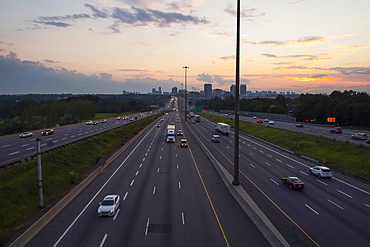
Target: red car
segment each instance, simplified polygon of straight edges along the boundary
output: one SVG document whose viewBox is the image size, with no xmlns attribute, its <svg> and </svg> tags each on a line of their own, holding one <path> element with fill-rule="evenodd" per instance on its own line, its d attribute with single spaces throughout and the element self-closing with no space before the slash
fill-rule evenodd
<svg viewBox="0 0 370 247">
<path fill-rule="evenodd" d="M 283 184 L 288 186 L 290 189 L 299 190 L 303 190 L 305 188 L 305 184 L 297 177 L 293 177 L 290 176 L 286 177 L 282 177 L 282 182 Z"/>
<path fill-rule="evenodd" d="M 258 121 L 257 119 L 257 123 L 263 123 L 263 120 L 259 119 Z"/>
</svg>

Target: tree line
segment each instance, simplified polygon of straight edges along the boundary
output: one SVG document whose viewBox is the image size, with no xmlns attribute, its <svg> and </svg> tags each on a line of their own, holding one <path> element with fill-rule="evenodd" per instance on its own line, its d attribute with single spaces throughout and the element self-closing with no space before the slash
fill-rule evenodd
<svg viewBox="0 0 370 247">
<path fill-rule="evenodd" d="M 302 94 L 298 97 L 293 99 L 284 97 L 283 95 L 278 95 L 275 99 L 265 98 L 240 99 L 240 111 L 288 114 L 294 116 L 299 121 L 314 120 L 315 123 L 324 124 L 328 123 L 326 118 L 331 117 L 336 119 L 335 124 L 350 126 L 370 127 L 370 97 L 368 93 L 364 92 L 346 91 L 343 92 L 335 90 L 330 95 L 318 94 Z M 225 110 L 235 110 L 235 99 L 232 95 L 223 99 L 218 97 L 208 100 L 203 100 L 196 103 L 196 107 L 201 107 L 216 111 Z"/>
<path fill-rule="evenodd" d="M 126 112 L 142 112 L 148 110 L 149 106 L 154 104 L 163 106 L 168 97 L 149 97 L 135 95 L 124 97 L 121 95 L 113 95 L 101 97 L 93 95 L 87 95 L 73 96 L 63 99 L 47 97 L 47 100 L 42 100 L 36 101 L 44 96 L 35 97 L 33 94 L 29 97 L 11 96 L 7 95 L 0 98 L 0 119 L 3 119 L 0 123 L 0 135 L 10 134 L 51 127 L 58 125 L 65 125 L 77 123 L 87 119 L 92 119 L 96 113 L 116 113 L 118 114 Z"/>
</svg>

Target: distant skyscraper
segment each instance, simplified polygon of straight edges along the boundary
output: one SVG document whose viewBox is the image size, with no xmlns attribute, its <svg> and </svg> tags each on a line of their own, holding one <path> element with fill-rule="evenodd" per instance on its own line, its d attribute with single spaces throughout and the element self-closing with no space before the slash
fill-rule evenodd
<svg viewBox="0 0 370 247">
<path fill-rule="evenodd" d="M 231 85 L 230 87 L 230 91 L 231 95 L 235 96 L 236 90 L 236 85 Z"/>
<path fill-rule="evenodd" d="M 172 87 L 171 95 L 172 94 L 173 95 L 177 95 L 178 94 L 178 90 L 177 87 Z"/>
<path fill-rule="evenodd" d="M 211 99 L 212 97 L 212 84 L 204 84 L 204 93 L 205 99 Z"/>
<path fill-rule="evenodd" d="M 161 87 L 159 87 L 159 94 L 162 94 Z"/>
<path fill-rule="evenodd" d="M 240 87 L 240 95 L 246 95 L 247 87 L 245 84 L 241 84 Z"/>
</svg>

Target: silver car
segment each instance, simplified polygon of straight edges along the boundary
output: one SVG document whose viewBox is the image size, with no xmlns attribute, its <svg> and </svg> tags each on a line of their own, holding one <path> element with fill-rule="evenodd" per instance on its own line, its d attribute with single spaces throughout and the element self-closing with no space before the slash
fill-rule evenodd
<svg viewBox="0 0 370 247">
<path fill-rule="evenodd" d="M 363 140 L 367 140 L 368 136 L 367 138 L 367 134 L 363 133 L 356 133 L 351 136 L 353 140 L 354 139 Z"/>
<path fill-rule="evenodd" d="M 118 208 L 120 204 L 120 196 L 118 195 L 108 195 L 104 197 L 103 201 L 99 203 L 100 206 L 98 207 L 97 214 L 99 217 L 104 216 L 112 216 L 116 213 Z"/>
<path fill-rule="evenodd" d="M 323 166 L 317 166 L 310 168 L 310 173 L 319 177 L 326 177 L 331 178 L 333 175 L 330 169 L 330 168 Z"/>
<path fill-rule="evenodd" d="M 30 137 L 34 134 L 30 132 L 25 132 L 21 134 L 20 133 L 20 138 L 23 138 Z"/>
</svg>

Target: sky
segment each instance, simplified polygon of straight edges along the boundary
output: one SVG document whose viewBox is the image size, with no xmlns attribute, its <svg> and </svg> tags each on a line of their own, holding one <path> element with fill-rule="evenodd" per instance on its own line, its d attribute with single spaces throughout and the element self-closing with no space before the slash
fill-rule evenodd
<svg viewBox="0 0 370 247">
<path fill-rule="evenodd" d="M 211 83 L 214 89 L 230 90 L 230 85 L 235 84 L 236 66 L 236 1 L 222 0 L 67 0 L 60 1 L 40 0 L 0 0 L 0 94 L 53 93 L 94 94 L 119 94 L 123 91 L 147 93 L 160 86 L 163 92 L 170 92 L 173 86 L 183 90 L 185 81 L 185 66 L 187 66 L 187 90 L 192 91 L 202 91 L 205 83 Z M 248 91 L 267 91 L 305 93 L 330 93 L 335 90 L 350 90 L 370 93 L 370 0 L 241 0 L 240 51 L 240 84 L 246 84 Z"/>
</svg>

